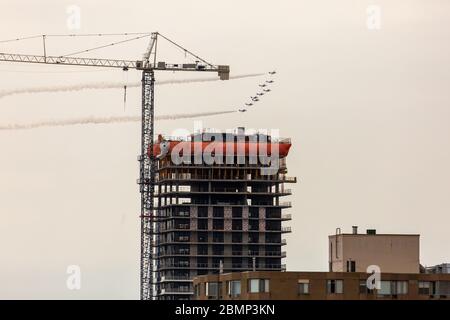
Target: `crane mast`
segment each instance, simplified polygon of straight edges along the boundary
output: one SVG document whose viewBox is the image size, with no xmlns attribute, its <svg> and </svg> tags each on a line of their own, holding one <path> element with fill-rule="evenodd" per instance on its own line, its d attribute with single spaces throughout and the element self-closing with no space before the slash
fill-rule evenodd
<svg viewBox="0 0 450 320">
<path fill-rule="evenodd" d="M 159 258 L 158 246 L 154 246 L 157 239 L 157 234 L 154 229 L 157 224 L 154 207 L 154 193 L 156 166 L 153 144 L 154 144 L 154 83 L 155 79 L 153 70 L 144 70 L 142 73 L 142 107 L 141 140 L 140 171 L 140 179 L 139 179 L 141 198 L 141 240 L 140 277 L 141 282 L 140 293 L 141 300 L 148 300 L 155 296 L 153 287 L 155 280 L 159 281 L 159 273 L 154 264 L 159 262 Z"/>
<path fill-rule="evenodd" d="M 114 59 L 72 57 L 77 53 L 64 56 L 51 56 L 46 55 L 45 41 L 51 35 L 46 35 L 22 38 L 26 39 L 42 37 L 43 41 L 44 55 L 29 55 L 13 53 L 0 53 L 0 61 L 57 65 L 63 65 L 95 67 L 120 68 L 124 70 L 134 69 L 142 71 L 142 86 L 141 153 L 138 158 L 140 165 L 140 176 L 138 182 L 141 195 L 141 233 L 140 274 L 140 300 L 147 300 L 157 299 L 158 289 L 155 284 L 160 280 L 159 269 L 159 257 L 158 234 L 159 230 L 158 215 L 154 205 L 155 178 L 157 169 L 156 155 L 154 155 L 154 111 L 155 107 L 154 100 L 154 88 L 155 78 L 154 71 L 182 71 L 217 72 L 221 80 L 229 80 L 230 67 L 226 65 L 213 65 L 166 37 L 157 32 L 152 32 L 150 36 L 150 41 L 142 59 L 137 61 Z M 157 49 L 158 37 L 161 37 L 193 57 L 197 59 L 196 63 L 186 64 L 169 64 L 157 60 Z M 87 52 L 92 50 L 83 50 Z M 134 39 L 142 38 L 142 36 Z"/>
</svg>

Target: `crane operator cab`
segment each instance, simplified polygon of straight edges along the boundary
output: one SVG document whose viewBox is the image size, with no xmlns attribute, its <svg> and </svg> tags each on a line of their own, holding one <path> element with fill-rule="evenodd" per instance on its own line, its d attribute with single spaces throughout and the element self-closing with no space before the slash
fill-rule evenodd
<svg viewBox="0 0 450 320">
<path fill-rule="evenodd" d="M 205 64 L 201 64 L 200 61 L 195 61 L 195 66 L 196 64 L 195 69 L 198 70 L 204 70 L 206 69 L 206 65 Z"/>
</svg>

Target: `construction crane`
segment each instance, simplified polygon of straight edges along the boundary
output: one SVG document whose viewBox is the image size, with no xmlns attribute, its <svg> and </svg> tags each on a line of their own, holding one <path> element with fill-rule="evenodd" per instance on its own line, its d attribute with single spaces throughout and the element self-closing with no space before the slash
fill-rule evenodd
<svg viewBox="0 0 450 320">
<path fill-rule="evenodd" d="M 154 209 L 154 198 L 156 163 L 156 155 L 154 155 L 154 95 L 155 71 L 180 71 L 217 72 L 221 80 L 229 80 L 230 67 L 226 65 L 213 65 L 158 32 L 141 34 L 137 37 L 106 45 L 61 56 L 55 56 L 47 55 L 46 48 L 46 39 L 52 35 L 44 35 L 1 41 L 5 42 L 29 39 L 42 37 L 43 49 L 43 55 L 28 55 L 12 53 L 0 53 L 0 61 L 60 65 L 115 68 L 120 68 L 125 71 L 132 69 L 142 71 L 142 112 L 141 135 L 141 153 L 138 159 L 140 163 L 140 177 L 138 181 L 141 195 L 141 243 L 140 266 L 140 300 L 147 300 L 156 299 L 157 293 L 154 286 L 155 280 L 159 280 L 157 241 L 155 226 L 158 218 Z M 134 61 L 126 60 L 72 57 L 78 54 L 95 50 L 121 43 L 150 36 L 150 41 L 142 59 Z M 196 58 L 195 63 L 171 64 L 157 60 L 157 47 L 159 38 L 163 38 L 186 54 Z"/>
</svg>

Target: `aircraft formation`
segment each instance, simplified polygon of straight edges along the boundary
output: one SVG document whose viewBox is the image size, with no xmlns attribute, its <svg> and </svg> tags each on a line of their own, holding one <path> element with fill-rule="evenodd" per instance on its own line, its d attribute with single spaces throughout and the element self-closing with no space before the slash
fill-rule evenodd
<svg viewBox="0 0 450 320">
<path fill-rule="evenodd" d="M 261 84 L 259 84 L 260 90 L 255 95 L 250 97 L 250 101 L 246 102 L 242 108 L 237 110 L 240 112 L 247 112 L 248 107 L 252 106 L 256 103 L 260 101 L 260 98 L 272 90 L 269 87 L 270 84 L 274 83 L 273 77 L 276 73 L 276 71 L 272 71 L 268 73 L 271 77 L 270 79 Z"/>
</svg>

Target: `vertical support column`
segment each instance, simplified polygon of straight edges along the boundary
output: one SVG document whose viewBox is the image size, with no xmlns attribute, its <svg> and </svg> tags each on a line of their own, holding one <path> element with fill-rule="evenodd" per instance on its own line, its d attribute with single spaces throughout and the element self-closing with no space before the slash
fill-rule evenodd
<svg viewBox="0 0 450 320">
<path fill-rule="evenodd" d="M 156 164 L 153 152 L 154 120 L 154 74 L 153 70 L 144 70 L 142 76 L 142 118 L 141 139 L 140 172 L 141 212 L 141 233 L 140 296 L 141 300 L 150 300 L 155 297 L 154 284 L 155 262 L 158 263 L 158 260 L 155 261 L 155 243 L 158 239 L 154 231 L 154 191 Z M 156 277 L 157 282 L 160 278 Z M 157 267 L 156 272 L 159 272 Z"/>
<path fill-rule="evenodd" d="M 242 219 L 242 231 L 244 232 L 248 232 L 249 226 L 249 208 L 250 207 L 246 206 L 244 208 L 243 206 Z"/>
<path fill-rule="evenodd" d="M 212 206 L 208 206 L 208 230 L 213 230 L 213 208 Z"/>
<path fill-rule="evenodd" d="M 263 268 L 266 264 L 266 258 L 265 245 L 261 245 L 265 243 L 265 237 L 266 233 L 264 231 L 268 230 L 267 229 L 267 224 L 266 226 L 267 220 L 266 221 L 267 213 L 267 208 L 263 207 L 260 207 L 259 210 L 258 214 L 259 220 L 259 244 L 258 246 L 259 250 L 259 254 L 262 258 L 258 259 L 259 263 L 259 268 Z"/>
<path fill-rule="evenodd" d="M 190 209 L 190 227 L 191 231 L 199 229 L 198 228 L 198 207 L 195 206 L 191 206 Z"/>
<path fill-rule="evenodd" d="M 258 213 L 258 219 L 259 226 L 258 224 L 259 231 L 265 231 L 266 229 L 266 208 L 264 207 L 260 207 Z M 261 235 L 264 235 L 262 232 Z"/>
<path fill-rule="evenodd" d="M 223 260 L 224 265 L 227 269 L 231 267 L 232 265 L 232 259 L 230 258 L 232 255 L 232 220 L 232 215 L 233 207 L 229 206 L 225 206 L 227 207 L 224 207 L 224 243 L 225 241 L 224 248 L 224 253 L 223 253 L 225 257 Z"/>
<path fill-rule="evenodd" d="M 224 231 L 231 231 L 232 229 L 232 207 L 226 206 L 228 207 L 224 207 Z M 230 235 L 232 234 L 227 234 Z"/>
</svg>

